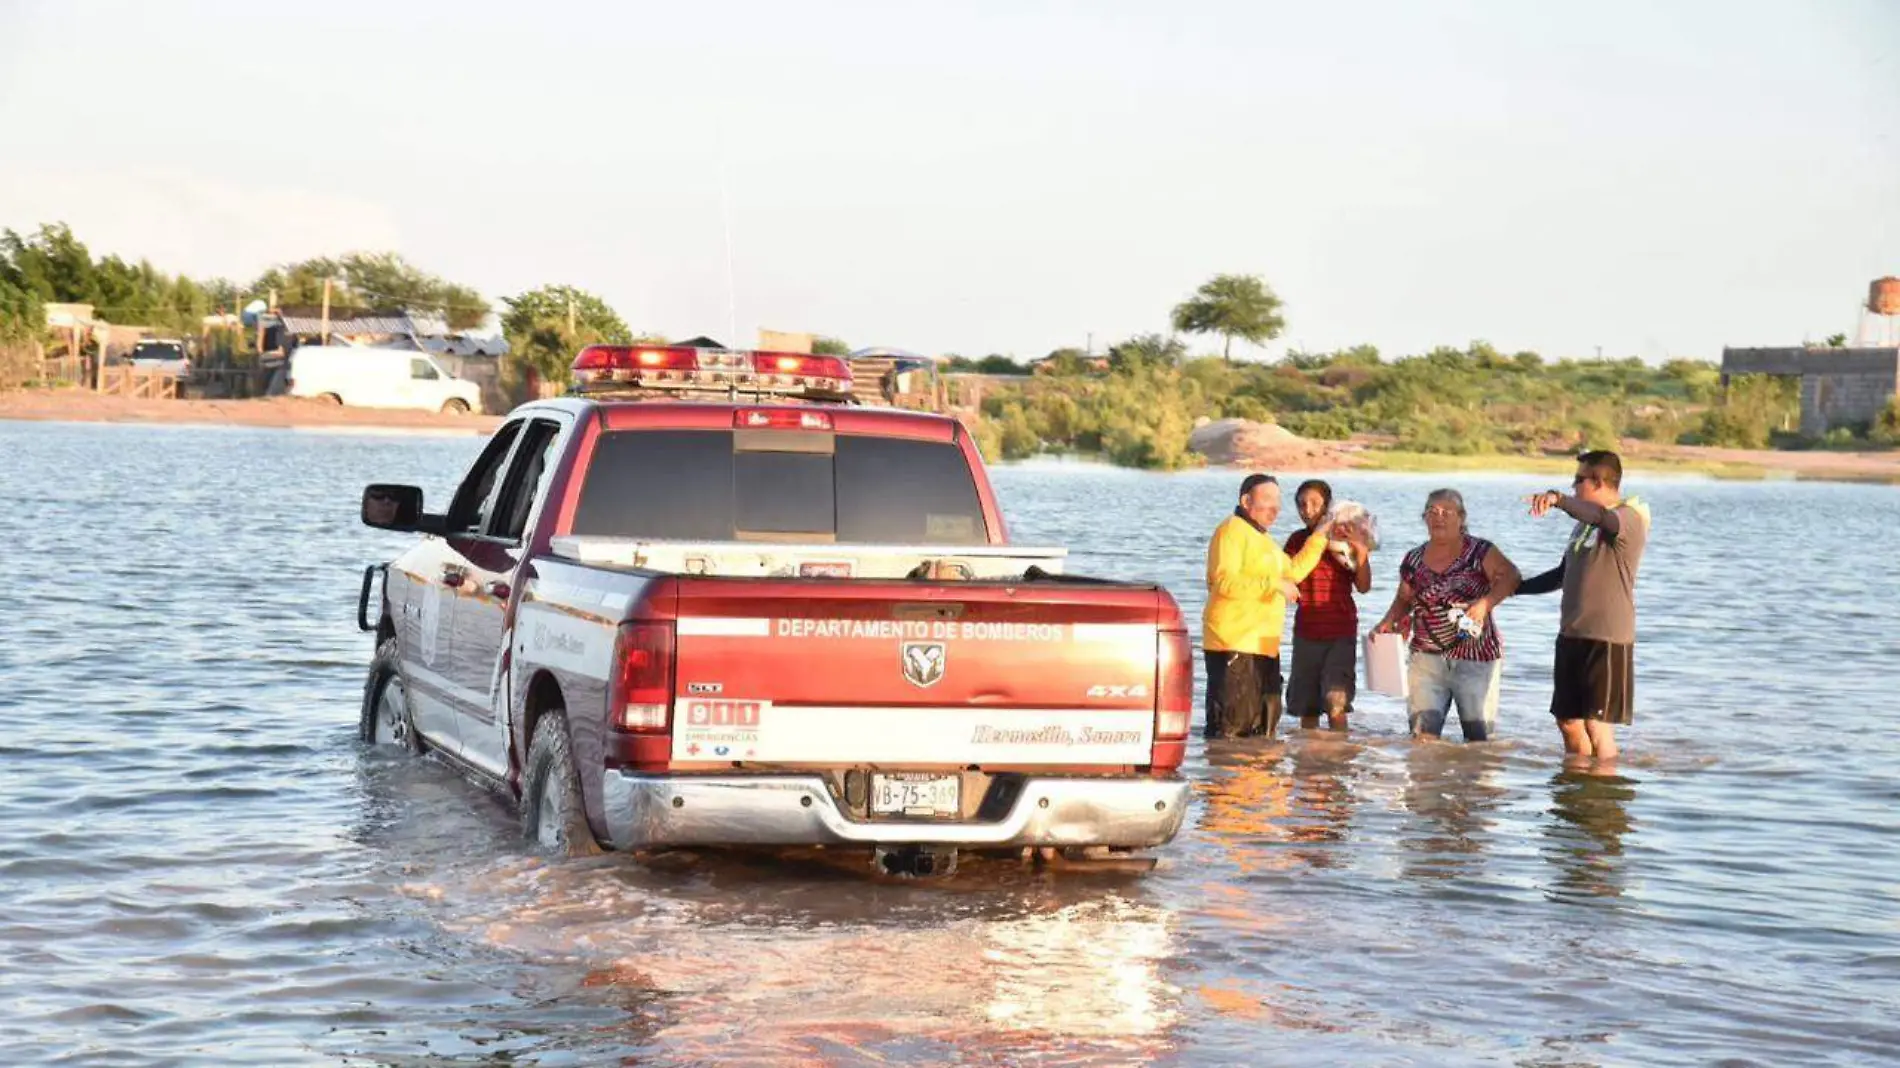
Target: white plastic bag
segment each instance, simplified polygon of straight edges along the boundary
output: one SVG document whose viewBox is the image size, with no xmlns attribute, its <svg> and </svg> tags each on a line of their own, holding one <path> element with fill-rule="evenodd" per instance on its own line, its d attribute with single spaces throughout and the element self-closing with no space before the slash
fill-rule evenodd
<svg viewBox="0 0 1900 1068">
<path fill-rule="evenodd" d="M 1352 526 L 1362 529 L 1369 550 L 1376 550 L 1380 543 L 1376 518 L 1361 504 L 1348 500 L 1339 500 L 1334 503 L 1329 514 L 1335 526 L 1335 534 L 1343 535 L 1344 531 L 1338 528 Z"/>
</svg>

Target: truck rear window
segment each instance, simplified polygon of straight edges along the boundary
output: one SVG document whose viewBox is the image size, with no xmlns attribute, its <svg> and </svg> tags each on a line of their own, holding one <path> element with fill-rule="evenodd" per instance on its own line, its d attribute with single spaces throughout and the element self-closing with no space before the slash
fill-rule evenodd
<svg viewBox="0 0 1900 1068">
<path fill-rule="evenodd" d="M 985 544 L 988 536 L 975 486 L 962 451 L 953 443 L 862 436 L 785 432 L 800 452 L 753 448 L 758 439 L 722 430 L 630 430 L 605 433 L 597 443 L 583 486 L 573 528 L 574 534 L 690 540 L 781 539 L 893 544 Z"/>
</svg>

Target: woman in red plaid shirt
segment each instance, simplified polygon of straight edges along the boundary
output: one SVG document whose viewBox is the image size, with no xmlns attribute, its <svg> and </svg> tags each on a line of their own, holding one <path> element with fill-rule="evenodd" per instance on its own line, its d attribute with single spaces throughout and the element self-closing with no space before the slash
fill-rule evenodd
<svg viewBox="0 0 1900 1068">
<path fill-rule="evenodd" d="M 1360 538 L 1346 537 L 1343 552 L 1329 550 L 1307 578 L 1299 582 L 1299 600 L 1295 618 L 1292 664 L 1287 696 L 1288 714 L 1298 716 L 1303 729 L 1317 729 L 1322 711 L 1331 730 L 1345 731 L 1355 692 L 1358 621 L 1355 594 L 1370 591 L 1369 550 Z M 1312 528 L 1328 513 L 1332 504 L 1332 488 L 1323 480 L 1302 482 L 1296 493 L 1296 507 L 1307 527 L 1292 534 L 1284 546 L 1290 555 L 1306 543 Z"/>
</svg>

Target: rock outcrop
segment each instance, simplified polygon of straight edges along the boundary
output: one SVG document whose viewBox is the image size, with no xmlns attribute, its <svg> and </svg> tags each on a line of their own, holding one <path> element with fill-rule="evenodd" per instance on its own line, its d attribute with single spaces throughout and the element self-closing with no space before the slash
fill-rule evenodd
<svg viewBox="0 0 1900 1068">
<path fill-rule="evenodd" d="M 1190 434 L 1189 449 L 1207 458 L 1208 464 L 1243 467 L 1271 472 L 1276 470 L 1321 471 L 1355 466 L 1358 450 L 1332 443 L 1306 439 L 1277 425 L 1232 418 L 1206 422 Z"/>
</svg>

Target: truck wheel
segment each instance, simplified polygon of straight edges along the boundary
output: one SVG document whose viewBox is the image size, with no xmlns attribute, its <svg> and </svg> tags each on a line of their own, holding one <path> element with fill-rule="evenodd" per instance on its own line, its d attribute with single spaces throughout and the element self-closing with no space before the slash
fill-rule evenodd
<svg viewBox="0 0 1900 1068">
<path fill-rule="evenodd" d="M 586 856 L 601 852 L 586 819 L 563 714 L 552 709 L 539 720 L 532 739 L 523 780 L 521 815 L 524 836 L 543 848 L 565 856 Z"/>
<path fill-rule="evenodd" d="M 415 728 L 404 681 L 400 673 L 396 640 L 392 637 L 379 645 L 371 665 L 366 683 L 359 726 L 359 740 L 372 745 L 393 745 L 411 754 L 421 754 L 422 741 Z"/>
<path fill-rule="evenodd" d="M 467 415 L 471 410 L 469 405 L 460 398 L 451 398 L 443 403 L 441 410 L 444 414 L 456 416 Z"/>
</svg>

